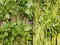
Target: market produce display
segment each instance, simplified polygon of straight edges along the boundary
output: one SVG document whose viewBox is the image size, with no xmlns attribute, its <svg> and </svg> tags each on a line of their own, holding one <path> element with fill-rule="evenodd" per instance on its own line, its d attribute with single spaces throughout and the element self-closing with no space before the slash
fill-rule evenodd
<svg viewBox="0 0 60 45">
<path fill-rule="evenodd" d="M 60 45 L 60 0 L 34 0 L 34 6 L 33 4 L 34 8 L 34 26 L 33 30 L 34 34 L 33 43 L 35 45 Z"/>
<path fill-rule="evenodd" d="M 0 0 L 0 45 L 32 45 L 32 1 L 30 0 Z"/>
<path fill-rule="evenodd" d="M 60 45 L 60 0 L 0 0 L 0 45 Z"/>
</svg>

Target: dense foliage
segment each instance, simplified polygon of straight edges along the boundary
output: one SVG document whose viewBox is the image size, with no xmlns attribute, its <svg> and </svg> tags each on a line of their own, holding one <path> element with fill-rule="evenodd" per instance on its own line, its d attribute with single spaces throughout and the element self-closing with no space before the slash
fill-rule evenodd
<svg viewBox="0 0 60 45">
<path fill-rule="evenodd" d="M 60 45 L 60 40 L 59 42 L 60 38 L 60 0 L 34 0 L 34 9 L 35 7 L 34 12 L 34 18 L 35 16 L 34 23 L 35 23 L 34 26 L 34 33 L 35 31 L 34 40 L 34 45 Z"/>
<path fill-rule="evenodd" d="M 31 37 L 32 34 L 31 29 L 32 29 L 31 25 L 25 23 L 21 21 L 20 21 L 16 23 L 12 22 L 8 22 L 8 23 L 3 22 L 3 24 L 0 28 L 0 44 L 3 45 L 25 45 L 23 44 L 27 45 L 31 45 L 32 41 L 32 35 Z"/>
<path fill-rule="evenodd" d="M 0 45 L 32 45 L 32 30 L 31 21 L 28 20 L 32 20 L 32 1 L 30 0 L 0 0 Z"/>
<path fill-rule="evenodd" d="M 9 18 L 11 15 L 17 15 L 15 16 L 19 15 L 23 15 L 30 18 L 31 20 L 32 12 L 32 8 L 31 10 L 32 6 L 32 1 L 26 0 L 21 1 L 23 0 L 1 0 L 0 3 L 0 17 L 4 20 L 7 18 Z M 9 17 L 8 17 L 8 16 L 9 16 Z"/>
<path fill-rule="evenodd" d="M 60 0 L 0 0 L 0 45 L 60 45 Z"/>
</svg>

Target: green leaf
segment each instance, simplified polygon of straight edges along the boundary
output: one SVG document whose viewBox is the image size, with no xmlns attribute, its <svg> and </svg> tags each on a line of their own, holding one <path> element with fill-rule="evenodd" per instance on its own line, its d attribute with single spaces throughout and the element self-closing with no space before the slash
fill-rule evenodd
<svg viewBox="0 0 60 45">
<path fill-rule="evenodd" d="M 45 21 L 49 19 L 49 15 L 43 15 L 44 22 Z"/>
<path fill-rule="evenodd" d="M 12 30 L 12 34 L 13 36 L 17 36 L 18 34 L 16 30 Z"/>
<path fill-rule="evenodd" d="M 2 45 L 2 43 L 0 43 L 0 45 Z"/>
<path fill-rule="evenodd" d="M 2 27 L 0 27 L 0 32 L 3 32 L 4 30 L 4 28 Z"/>
<path fill-rule="evenodd" d="M 25 31 L 30 31 L 32 29 L 31 26 L 26 26 L 25 29 Z"/>
<path fill-rule="evenodd" d="M 0 38 L 4 38 L 4 35 L 0 35 Z"/>
<path fill-rule="evenodd" d="M 8 33 L 6 32 L 5 31 L 4 36 L 8 36 Z"/>
</svg>

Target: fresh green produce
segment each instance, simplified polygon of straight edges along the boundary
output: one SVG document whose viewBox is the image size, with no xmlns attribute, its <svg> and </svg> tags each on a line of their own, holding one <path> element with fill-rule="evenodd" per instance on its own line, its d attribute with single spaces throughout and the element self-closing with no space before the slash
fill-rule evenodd
<svg viewBox="0 0 60 45">
<path fill-rule="evenodd" d="M 0 0 L 0 45 L 32 45 L 32 27 L 31 24 L 33 22 L 28 20 L 32 20 L 32 0 Z"/>
<path fill-rule="evenodd" d="M 60 45 L 60 0 L 0 0 L 0 45 Z"/>
<path fill-rule="evenodd" d="M 3 22 L 3 24 L 0 28 L 0 43 L 3 45 L 25 45 L 23 44 L 27 45 L 31 45 L 32 41 L 32 34 L 31 36 L 32 32 L 31 33 L 32 28 L 31 25 L 25 23 L 20 20 L 20 21 L 16 23 L 12 22 L 8 22 L 8 23 Z"/>
<path fill-rule="evenodd" d="M 60 8 L 60 0 L 34 0 L 33 4 L 34 3 L 33 7 L 34 5 L 34 25 L 33 29 L 34 35 L 33 41 L 33 45 L 60 45 L 60 40 L 59 42 L 60 38 L 60 35 L 59 37 L 60 31 L 60 10 L 59 12 Z"/>
</svg>

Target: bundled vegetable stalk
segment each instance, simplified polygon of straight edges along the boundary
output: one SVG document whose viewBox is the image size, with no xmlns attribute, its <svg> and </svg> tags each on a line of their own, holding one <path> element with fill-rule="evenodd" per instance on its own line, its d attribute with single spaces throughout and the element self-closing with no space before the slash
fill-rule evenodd
<svg viewBox="0 0 60 45">
<path fill-rule="evenodd" d="M 59 36 L 60 32 L 60 27 L 59 29 L 60 25 L 60 16 L 59 12 L 60 12 L 59 10 L 60 6 L 60 2 L 59 4 L 60 0 L 36 0 L 38 1 L 34 0 L 33 4 L 34 8 L 34 25 L 33 30 L 34 34 L 34 38 L 33 41 L 34 39 L 33 44 L 36 45 L 59 45 L 59 44 L 58 40 L 59 42 L 58 37 L 60 40 Z"/>
</svg>

